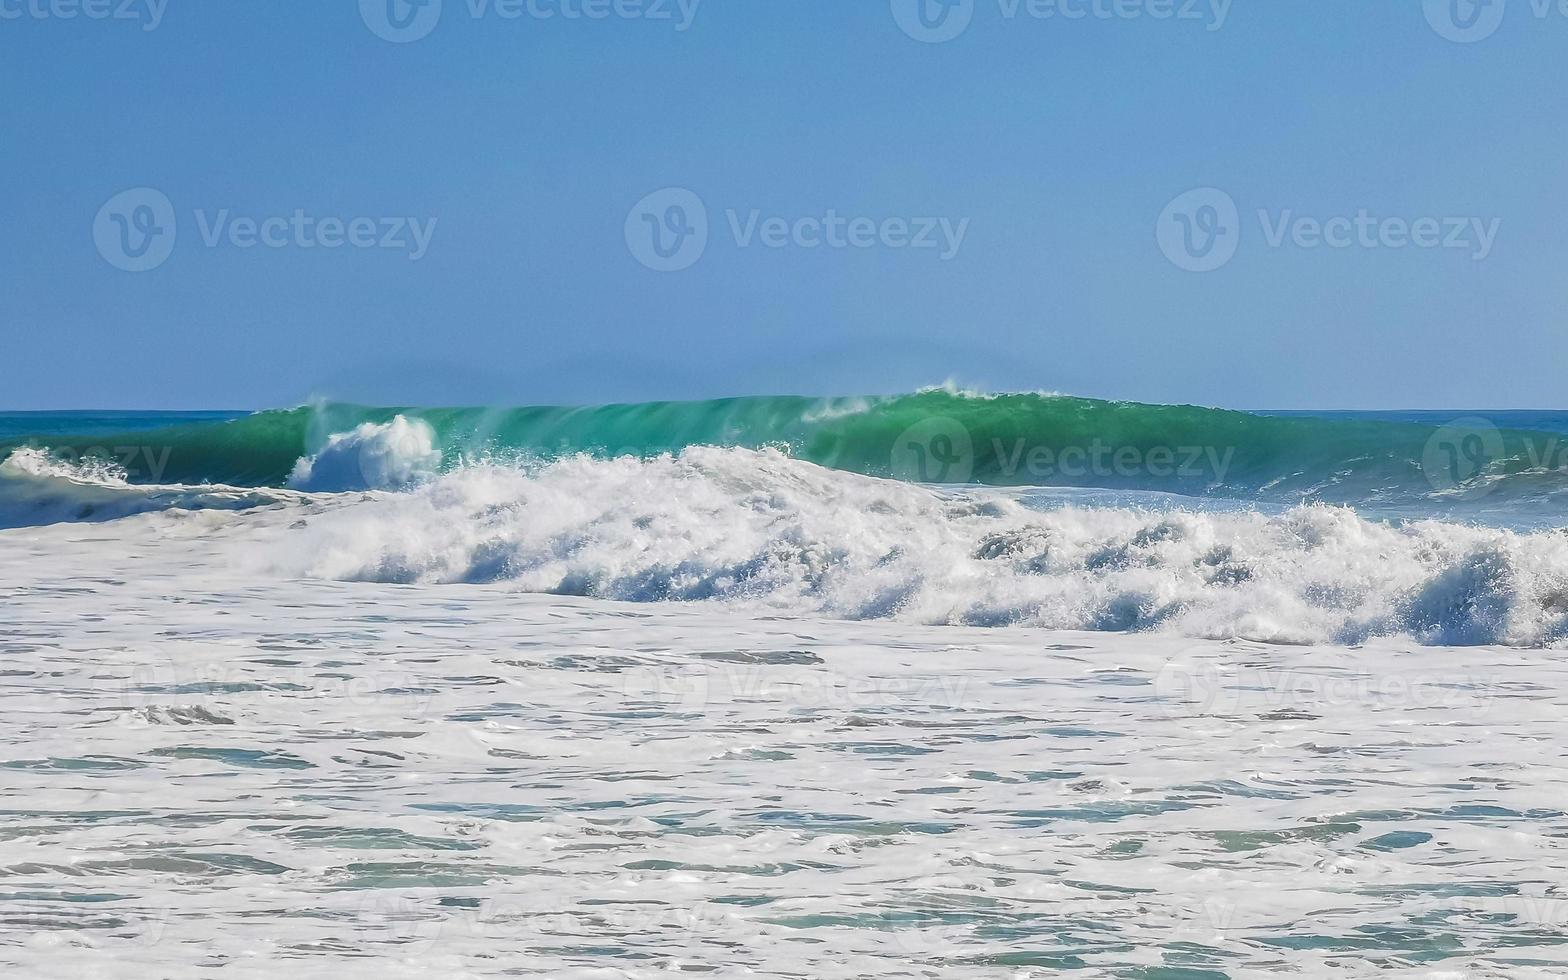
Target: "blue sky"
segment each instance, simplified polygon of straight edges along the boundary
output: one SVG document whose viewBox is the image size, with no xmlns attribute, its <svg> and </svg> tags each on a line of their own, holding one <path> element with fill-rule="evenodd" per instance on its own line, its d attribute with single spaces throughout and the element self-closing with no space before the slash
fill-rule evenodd
<svg viewBox="0 0 1568 980">
<path fill-rule="evenodd" d="M 1568 16 L 1535 0 L 1472 8 L 1469 1 L 977 0 L 918 19 L 913 0 L 532 0 L 449 0 L 418 10 L 399 0 L 0 0 L 6 222 L 0 230 L 0 408 L 255 408 L 297 403 L 314 395 L 396 404 L 595 402 L 746 394 L 891 392 L 939 382 L 1250 408 L 1563 407 L 1568 314 Z M 663 260 L 649 247 L 655 227 L 681 252 Z"/>
</svg>

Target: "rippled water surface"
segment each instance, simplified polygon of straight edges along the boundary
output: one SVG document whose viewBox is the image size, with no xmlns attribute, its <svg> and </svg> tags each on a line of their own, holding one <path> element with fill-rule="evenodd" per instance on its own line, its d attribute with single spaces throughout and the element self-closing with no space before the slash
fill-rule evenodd
<svg viewBox="0 0 1568 980">
<path fill-rule="evenodd" d="M 514 594 L 500 587 L 349 584 L 260 578 L 234 559 L 264 520 L 201 512 L 0 533 L 0 974 L 17 977 L 646 977 L 678 973 L 796 977 L 941 977 L 1559 976 L 1568 966 L 1568 794 L 1562 732 L 1568 676 L 1559 651 L 1382 643 L 1361 649 L 753 617 L 703 604 L 632 605 Z"/>
</svg>

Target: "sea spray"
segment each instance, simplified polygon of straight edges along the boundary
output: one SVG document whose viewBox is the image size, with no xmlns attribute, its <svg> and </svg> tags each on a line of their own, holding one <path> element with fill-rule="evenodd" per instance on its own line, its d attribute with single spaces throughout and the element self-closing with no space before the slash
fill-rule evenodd
<svg viewBox="0 0 1568 980">
<path fill-rule="evenodd" d="M 400 489 L 409 487 L 433 476 L 440 466 L 442 454 L 435 444 L 435 432 L 427 422 L 398 415 L 387 423 L 364 422 L 349 432 L 332 435 L 320 452 L 299 459 L 290 475 L 288 485 L 300 490 L 334 492 L 373 489 Z"/>
</svg>

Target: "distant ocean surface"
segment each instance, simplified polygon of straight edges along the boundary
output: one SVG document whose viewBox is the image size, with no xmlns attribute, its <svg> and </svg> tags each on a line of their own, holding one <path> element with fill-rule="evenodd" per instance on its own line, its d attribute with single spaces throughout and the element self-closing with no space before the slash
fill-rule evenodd
<svg viewBox="0 0 1568 980">
<path fill-rule="evenodd" d="M 747 975 L 796 978 L 1105 976 L 1133 980 L 1238 980 L 1253 976 L 1552 977 L 1568 971 L 1561 721 L 1568 709 L 1567 412 L 1255 413 L 938 389 L 898 396 L 483 409 L 317 405 L 263 413 L 0 413 L 0 699 L 10 725 L 0 756 L 0 973 L 22 977 L 418 977 Z"/>
</svg>

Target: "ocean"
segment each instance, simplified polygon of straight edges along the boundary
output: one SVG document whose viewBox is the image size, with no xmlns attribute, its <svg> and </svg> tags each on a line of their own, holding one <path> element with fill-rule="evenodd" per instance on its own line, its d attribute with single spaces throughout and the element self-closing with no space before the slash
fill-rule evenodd
<svg viewBox="0 0 1568 980">
<path fill-rule="evenodd" d="M 18 977 L 510 976 L 1043 977 L 1061 974 L 1175 980 L 1271 976 L 1548 977 L 1568 969 L 1562 716 L 1568 705 L 1568 412 L 1253 413 L 938 388 L 904 395 L 529 408 L 375 408 L 334 403 L 255 413 L 0 413 L 0 689 L 11 734 L 0 751 L 0 971 Z"/>
</svg>

